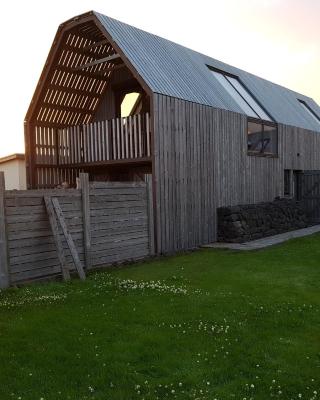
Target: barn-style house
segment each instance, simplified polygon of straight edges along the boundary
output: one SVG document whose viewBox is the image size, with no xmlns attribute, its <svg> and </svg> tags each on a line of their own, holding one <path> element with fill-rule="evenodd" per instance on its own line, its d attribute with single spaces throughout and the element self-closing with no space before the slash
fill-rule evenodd
<svg viewBox="0 0 320 400">
<path fill-rule="evenodd" d="M 216 240 L 217 207 L 271 201 L 277 196 L 293 195 L 296 188 L 294 177 L 297 171 L 320 170 L 320 108 L 312 99 L 169 41 L 95 12 L 90 12 L 74 18 L 60 25 L 25 119 L 25 135 L 28 188 L 52 188 L 66 181 L 73 187 L 80 172 L 88 172 L 92 180 L 130 181 L 152 179 L 155 226 L 156 252 L 163 253 L 192 248 Z"/>
</svg>

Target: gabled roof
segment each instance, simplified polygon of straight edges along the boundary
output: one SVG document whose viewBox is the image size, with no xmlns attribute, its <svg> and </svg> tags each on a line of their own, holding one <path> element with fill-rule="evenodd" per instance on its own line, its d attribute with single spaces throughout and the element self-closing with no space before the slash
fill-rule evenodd
<svg viewBox="0 0 320 400">
<path fill-rule="evenodd" d="M 21 153 L 16 153 L 3 157 L 0 158 L 0 164 L 6 163 L 11 161 L 20 160 L 25 160 L 25 154 Z"/>
<path fill-rule="evenodd" d="M 276 122 L 320 132 L 320 127 L 314 119 L 304 109 L 297 99 L 305 101 L 315 114 L 320 115 L 320 108 L 315 101 L 310 98 L 234 67 L 182 46 L 119 21 L 98 13 L 94 12 L 95 15 L 152 91 L 158 93 L 205 105 L 237 112 L 243 113 L 239 106 L 223 88 L 210 71 L 208 66 L 216 68 L 237 76 L 272 117 Z"/>
</svg>

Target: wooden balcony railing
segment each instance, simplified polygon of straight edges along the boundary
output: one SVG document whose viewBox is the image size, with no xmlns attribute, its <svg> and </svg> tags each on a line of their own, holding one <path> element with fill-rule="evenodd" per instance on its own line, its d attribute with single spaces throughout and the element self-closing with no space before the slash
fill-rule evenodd
<svg viewBox="0 0 320 400">
<path fill-rule="evenodd" d="M 151 157 L 151 142 L 150 117 L 148 113 L 130 116 L 125 118 L 117 118 L 110 120 L 94 122 L 86 125 L 72 126 L 63 129 L 59 129 L 55 132 L 52 128 L 36 127 L 36 164 L 40 164 L 62 166 L 78 166 L 86 164 L 122 160 L 131 160 Z"/>
</svg>

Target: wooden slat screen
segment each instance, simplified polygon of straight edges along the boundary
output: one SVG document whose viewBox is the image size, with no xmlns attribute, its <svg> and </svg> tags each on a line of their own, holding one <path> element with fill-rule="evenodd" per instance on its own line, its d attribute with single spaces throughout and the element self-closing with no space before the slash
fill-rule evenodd
<svg viewBox="0 0 320 400">
<path fill-rule="evenodd" d="M 58 155 L 59 165 L 66 165 L 92 163 L 101 161 L 120 160 L 126 160 L 151 156 L 151 140 L 150 117 L 147 112 L 146 114 L 138 114 L 124 118 L 120 118 L 104 121 L 100 121 L 84 125 L 74 126 L 58 130 Z"/>
</svg>

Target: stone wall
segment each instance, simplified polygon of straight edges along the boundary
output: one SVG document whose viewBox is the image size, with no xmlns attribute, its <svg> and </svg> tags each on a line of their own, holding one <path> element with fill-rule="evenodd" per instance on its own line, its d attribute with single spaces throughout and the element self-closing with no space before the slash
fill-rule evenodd
<svg viewBox="0 0 320 400">
<path fill-rule="evenodd" d="M 308 220 L 302 208 L 298 202 L 290 199 L 277 199 L 272 202 L 218 208 L 218 241 L 239 243 L 274 235 L 292 230 L 303 228 L 309 225 Z"/>
</svg>

